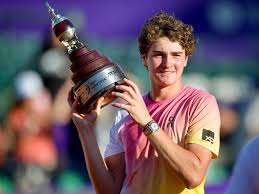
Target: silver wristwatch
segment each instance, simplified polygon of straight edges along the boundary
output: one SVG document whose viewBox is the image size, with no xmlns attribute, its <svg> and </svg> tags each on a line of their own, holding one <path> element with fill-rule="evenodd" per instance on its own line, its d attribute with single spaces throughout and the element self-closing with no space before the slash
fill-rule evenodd
<svg viewBox="0 0 259 194">
<path fill-rule="evenodd" d="M 157 132 L 155 131 L 159 130 L 160 126 L 159 127 L 158 123 L 153 120 L 152 119 L 149 123 L 148 121 L 148 125 L 147 123 L 143 130 L 144 134 L 147 136 L 151 134 L 152 133 Z"/>
</svg>

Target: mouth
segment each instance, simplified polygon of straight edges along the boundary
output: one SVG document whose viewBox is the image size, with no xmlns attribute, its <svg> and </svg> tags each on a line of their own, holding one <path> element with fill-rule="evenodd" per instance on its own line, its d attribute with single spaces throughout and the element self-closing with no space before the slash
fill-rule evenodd
<svg viewBox="0 0 259 194">
<path fill-rule="evenodd" d="M 174 71 L 160 71 L 160 73 L 164 74 L 168 74 L 176 72 Z"/>
</svg>

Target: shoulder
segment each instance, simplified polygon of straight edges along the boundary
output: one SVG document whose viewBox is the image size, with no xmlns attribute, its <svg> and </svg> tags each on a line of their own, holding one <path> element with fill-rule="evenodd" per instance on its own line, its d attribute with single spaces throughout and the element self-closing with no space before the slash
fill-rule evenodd
<svg viewBox="0 0 259 194">
<path fill-rule="evenodd" d="M 259 135 L 249 140 L 241 150 L 239 156 L 235 165 L 235 173 L 237 173 L 240 171 L 241 171 L 247 174 L 253 174 L 254 169 L 254 165 L 258 163 L 259 161 L 259 156 L 257 152 L 258 152 L 259 144 Z"/>
<path fill-rule="evenodd" d="M 247 145 L 248 149 L 251 148 L 249 149 L 254 148 L 259 148 L 259 135 L 257 135 L 257 136 L 253 138 L 250 140 L 249 141 Z"/>
<path fill-rule="evenodd" d="M 203 104 L 209 104 L 216 105 L 217 107 L 217 102 L 215 96 L 210 93 L 207 91 L 187 86 L 185 92 L 185 94 L 188 100 L 192 105 L 196 105 L 199 106 Z"/>
<path fill-rule="evenodd" d="M 259 178 L 256 168 L 256 164 L 257 165 L 259 161 L 259 157 L 257 153 L 257 152 L 259 145 L 259 135 L 257 135 L 257 136 L 250 140 L 248 142 L 242 149 L 237 161 L 236 162 L 230 182 L 226 193 L 228 194 L 241 193 L 255 193 L 255 186 L 257 185 Z"/>
<path fill-rule="evenodd" d="M 215 99 L 214 95 L 213 95 L 207 91 L 191 87 L 187 86 L 186 85 L 186 90 L 190 98 L 195 98 L 199 99 L 206 98 L 210 98 Z"/>
<path fill-rule="evenodd" d="M 242 158 L 246 158 L 247 160 L 249 157 L 249 160 L 255 160 L 259 161 L 259 155 L 257 154 L 259 146 L 259 135 L 257 135 L 257 136 L 249 140 L 248 142 L 243 148 L 241 152 L 241 155 L 240 156 L 242 161 Z"/>
</svg>

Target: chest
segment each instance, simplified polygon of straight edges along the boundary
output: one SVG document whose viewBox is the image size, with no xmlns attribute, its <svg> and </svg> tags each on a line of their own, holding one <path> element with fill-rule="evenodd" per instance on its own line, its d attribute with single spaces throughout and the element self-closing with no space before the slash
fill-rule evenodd
<svg viewBox="0 0 259 194">
<path fill-rule="evenodd" d="M 162 108 L 158 106 L 154 106 L 148 107 L 151 116 L 159 125 L 164 132 L 171 138 L 173 142 L 178 144 L 184 146 L 185 139 L 190 123 L 190 113 L 188 105 L 170 105 L 170 104 Z M 137 125 L 131 118 L 125 124 L 122 129 L 120 135 L 123 145 L 127 148 L 128 146 L 133 147 L 138 147 L 135 149 L 142 149 L 148 144 L 147 137 L 142 133 L 142 128 Z"/>
</svg>

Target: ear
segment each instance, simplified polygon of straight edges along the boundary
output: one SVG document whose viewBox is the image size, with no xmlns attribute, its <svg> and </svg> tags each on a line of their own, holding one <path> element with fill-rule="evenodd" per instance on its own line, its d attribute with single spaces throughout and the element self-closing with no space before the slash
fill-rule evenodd
<svg viewBox="0 0 259 194">
<path fill-rule="evenodd" d="M 185 61 L 184 67 L 186 67 L 188 62 L 188 56 L 186 56 Z"/>
<path fill-rule="evenodd" d="M 142 54 L 141 59 L 145 67 L 148 68 L 147 65 L 146 57 L 147 56 L 143 55 Z"/>
</svg>

